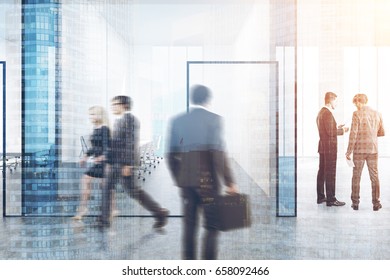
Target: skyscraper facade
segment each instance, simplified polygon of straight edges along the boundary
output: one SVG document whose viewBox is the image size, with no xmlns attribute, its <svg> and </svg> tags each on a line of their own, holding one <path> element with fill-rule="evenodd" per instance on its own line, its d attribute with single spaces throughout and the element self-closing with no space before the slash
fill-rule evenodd
<svg viewBox="0 0 390 280">
<path fill-rule="evenodd" d="M 22 7 L 22 126 L 22 214 L 36 214 L 53 213 L 53 205 L 49 202 L 56 201 L 58 186 L 58 158 L 60 157 L 61 133 L 61 50 L 60 43 L 61 21 L 61 9 L 59 1 L 55 0 L 40 1 L 36 0 L 22 0 Z"/>
</svg>

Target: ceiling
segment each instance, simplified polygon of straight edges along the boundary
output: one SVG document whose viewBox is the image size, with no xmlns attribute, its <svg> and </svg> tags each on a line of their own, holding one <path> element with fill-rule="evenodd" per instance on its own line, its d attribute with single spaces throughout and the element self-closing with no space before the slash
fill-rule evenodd
<svg viewBox="0 0 390 280">
<path fill-rule="evenodd" d="M 234 43 L 248 15 L 253 7 L 254 3 L 260 1 L 248 0 L 225 0 L 208 1 L 204 0 L 190 1 L 169 0 L 167 1 L 148 0 L 146 1 L 132 1 L 130 5 L 125 5 L 113 2 L 109 4 L 108 9 L 104 12 L 104 16 L 114 29 L 133 45 L 175 45 L 196 46 L 208 44 L 214 44 L 229 45 Z M 92 2 L 97 1 L 101 0 L 92 0 Z"/>
</svg>

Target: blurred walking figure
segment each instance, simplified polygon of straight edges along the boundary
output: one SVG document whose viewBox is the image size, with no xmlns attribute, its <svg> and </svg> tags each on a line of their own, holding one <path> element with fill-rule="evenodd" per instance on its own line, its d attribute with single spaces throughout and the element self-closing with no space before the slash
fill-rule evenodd
<svg viewBox="0 0 390 280">
<path fill-rule="evenodd" d="M 357 109 L 353 114 L 351 129 L 348 148 L 346 153 L 346 157 L 349 161 L 353 152 L 353 162 L 354 164 L 352 182 L 352 194 L 351 192 L 352 208 L 358 211 L 360 199 L 360 183 L 362 170 L 366 161 L 370 177 L 372 189 L 372 202 L 374 211 L 378 211 L 382 206 L 380 202 L 380 184 L 378 174 L 378 136 L 384 136 L 384 131 L 382 118 L 380 113 L 367 106 L 368 99 L 365 94 L 356 94 L 353 99 L 353 102 Z"/>
<path fill-rule="evenodd" d="M 196 238 L 199 208 L 203 208 L 205 233 L 202 254 L 202 259 L 217 259 L 217 237 L 219 232 L 217 226 L 215 208 L 202 206 L 213 202 L 220 191 L 220 177 L 228 188 L 227 192 L 232 194 L 237 193 L 237 187 L 234 181 L 225 152 L 224 143 L 222 136 L 223 124 L 221 116 L 209 111 L 207 106 L 211 98 L 211 91 L 203 85 L 197 85 L 192 88 L 191 95 L 192 107 L 189 113 L 184 113 L 177 116 L 172 120 L 169 134 L 170 138 L 168 142 L 168 154 L 169 168 L 176 184 L 181 190 L 181 195 L 183 199 L 184 216 L 183 247 L 183 259 L 196 259 L 196 249 L 197 245 Z"/>
<path fill-rule="evenodd" d="M 166 225 L 169 212 L 167 209 L 161 207 L 157 202 L 153 200 L 151 196 L 141 189 L 138 183 L 136 173 L 140 163 L 139 146 L 139 142 L 140 124 L 138 120 L 134 115 L 130 113 L 132 102 L 130 97 L 126 96 L 116 96 L 111 101 L 111 111 L 119 118 L 115 121 L 112 135 L 112 139 L 108 159 L 107 184 L 103 189 L 101 227 L 110 227 L 111 203 L 112 192 L 116 184 L 120 182 L 128 195 L 136 200 L 145 208 L 152 213 L 156 220 L 153 226 L 156 229 L 160 229 Z"/>
<path fill-rule="evenodd" d="M 80 221 L 84 215 L 88 212 L 87 206 L 91 191 L 91 186 L 95 178 L 98 179 L 101 185 L 104 177 L 105 163 L 109 147 L 110 147 L 110 133 L 108 117 L 105 109 L 100 106 L 94 106 L 89 108 L 89 117 L 93 127 L 93 131 L 90 137 L 90 142 L 91 146 L 83 157 L 80 162 L 81 167 L 84 167 L 89 158 L 93 159 L 93 164 L 84 174 L 82 178 L 82 188 L 80 204 L 77 214 L 73 218 Z"/>
</svg>

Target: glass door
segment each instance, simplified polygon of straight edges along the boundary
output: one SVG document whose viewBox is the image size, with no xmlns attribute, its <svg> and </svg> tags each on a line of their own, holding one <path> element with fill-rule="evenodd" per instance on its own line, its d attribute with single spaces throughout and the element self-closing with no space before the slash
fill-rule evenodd
<svg viewBox="0 0 390 280">
<path fill-rule="evenodd" d="M 188 61 L 187 66 L 187 107 L 191 105 L 188 101 L 190 87 L 195 84 L 202 84 L 210 88 L 213 93 L 210 110 L 222 116 L 224 120 L 225 139 L 228 156 L 239 187 L 240 191 L 252 195 L 262 201 L 252 201 L 252 212 L 261 213 L 265 203 L 275 210 L 277 216 L 296 216 L 295 182 L 295 155 L 287 157 L 284 151 L 279 149 L 286 139 L 280 136 L 286 135 L 291 127 L 284 122 L 280 122 L 279 116 L 285 114 L 280 112 L 279 99 L 279 71 L 278 62 L 272 61 Z"/>
</svg>

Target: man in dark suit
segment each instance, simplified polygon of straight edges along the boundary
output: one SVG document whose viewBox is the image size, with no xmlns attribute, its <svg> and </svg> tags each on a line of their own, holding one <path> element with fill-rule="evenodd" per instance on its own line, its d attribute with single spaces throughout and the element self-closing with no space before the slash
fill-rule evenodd
<svg viewBox="0 0 390 280">
<path fill-rule="evenodd" d="M 183 259 L 196 259 L 196 237 L 199 208 L 206 204 L 212 203 L 219 192 L 222 178 L 224 183 L 228 188 L 227 192 L 232 194 L 237 193 L 237 187 L 234 182 L 227 158 L 225 154 L 222 136 L 222 118 L 218 115 L 208 111 L 206 107 L 211 97 L 211 92 L 207 87 L 200 85 L 192 87 L 191 100 L 194 105 L 188 113 L 181 114 L 173 119 L 171 123 L 168 145 L 168 156 L 169 168 L 176 184 L 181 190 L 184 212 Z M 217 259 L 217 241 L 218 231 L 213 207 L 204 207 L 204 226 L 206 231 L 203 244 L 202 259 Z"/>
<path fill-rule="evenodd" d="M 319 112 L 317 118 L 317 124 L 320 140 L 319 139 L 318 151 L 320 159 L 317 177 L 317 203 L 320 204 L 326 202 L 327 206 L 342 206 L 346 203 L 337 200 L 335 194 L 336 173 L 337 151 L 337 136 L 342 135 L 349 130 L 348 128 L 343 125 L 337 126 L 336 122 L 333 115 L 333 110 L 335 109 L 337 102 L 337 95 L 332 92 L 327 92 L 325 95 L 325 105 Z M 324 183 L 326 188 L 326 197 L 324 191 Z"/>
<path fill-rule="evenodd" d="M 131 99 L 127 96 L 117 96 L 112 99 L 111 104 L 113 114 L 119 117 L 115 122 L 112 137 L 111 146 L 108 157 L 109 169 L 107 173 L 107 182 L 106 186 L 103 190 L 102 205 L 102 226 L 110 226 L 111 202 L 112 191 L 117 183 L 121 182 L 123 187 L 129 196 L 137 200 L 140 204 L 154 215 L 156 221 L 153 227 L 159 229 L 165 226 L 169 212 L 152 199 L 153 198 L 138 186 L 135 174 L 136 169 L 139 165 L 140 161 L 139 152 L 139 135 L 140 125 L 138 120 L 134 115 L 130 113 L 131 105 Z"/>
</svg>

